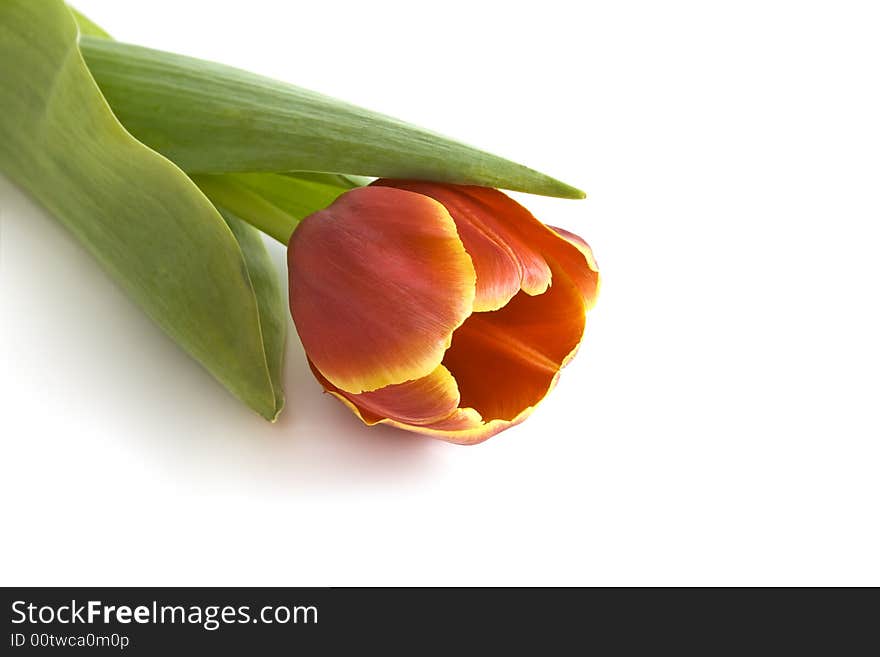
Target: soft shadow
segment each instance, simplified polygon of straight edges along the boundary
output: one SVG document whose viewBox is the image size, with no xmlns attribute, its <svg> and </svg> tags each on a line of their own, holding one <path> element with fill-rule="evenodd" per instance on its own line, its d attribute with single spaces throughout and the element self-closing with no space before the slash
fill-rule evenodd
<svg viewBox="0 0 880 657">
<path fill-rule="evenodd" d="M 366 427 L 337 399 L 323 392 L 311 373 L 294 330 L 291 325 L 284 386 L 288 396 L 287 408 L 278 421 L 264 447 L 274 462 L 272 466 L 278 476 L 295 478 L 298 482 L 311 485 L 364 485 L 379 484 L 386 486 L 395 482 L 423 476 L 436 463 L 437 451 L 449 446 L 425 437 L 384 426 Z"/>
</svg>

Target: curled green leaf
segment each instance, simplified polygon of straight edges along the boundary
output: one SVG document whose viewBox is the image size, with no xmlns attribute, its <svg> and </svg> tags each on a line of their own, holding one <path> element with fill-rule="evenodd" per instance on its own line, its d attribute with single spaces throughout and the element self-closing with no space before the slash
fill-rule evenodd
<svg viewBox="0 0 880 657">
<path fill-rule="evenodd" d="M 150 317 L 240 399 L 268 419 L 275 419 L 284 401 L 278 384 L 282 338 L 268 317 L 276 308 L 261 301 L 276 293 L 253 265 L 260 256 L 252 235 L 242 234 L 232 221 L 232 230 L 208 200 L 176 165 L 132 137 L 117 120 L 88 70 L 77 45 L 78 30 L 72 14 L 61 0 L 2 0 L 0 10 L 0 169 L 63 222 Z M 243 246 L 232 236 L 235 229 Z"/>
</svg>

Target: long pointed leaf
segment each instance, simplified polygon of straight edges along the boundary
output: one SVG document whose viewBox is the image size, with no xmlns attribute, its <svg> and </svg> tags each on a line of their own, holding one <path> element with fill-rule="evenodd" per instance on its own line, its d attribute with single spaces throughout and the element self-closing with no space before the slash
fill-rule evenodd
<svg viewBox="0 0 880 657">
<path fill-rule="evenodd" d="M 315 93 L 224 65 L 84 35 L 80 44 L 89 68 L 120 120 L 138 139 L 167 156 L 189 173 L 218 173 L 292 170 L 335 172 L 381 177 L 412 178 L 496 187 L 551 196 L 582 198 L 584 192 L 536 171 L 395 119 Z"/>
</svg>

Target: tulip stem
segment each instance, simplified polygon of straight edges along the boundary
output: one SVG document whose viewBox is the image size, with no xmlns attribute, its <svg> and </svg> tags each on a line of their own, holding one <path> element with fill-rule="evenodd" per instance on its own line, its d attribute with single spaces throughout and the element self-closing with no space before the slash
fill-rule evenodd
<svg viewBox="0 0 880 657">
<path fill-rule="evenodd" d="M 192 179 L 212 203 L 225 209 L 286 246 L 298 224 L 299 219 L 289 214 L 259 195 L 227 176 L 209 175 L 192 175 Z"/>
</svg>

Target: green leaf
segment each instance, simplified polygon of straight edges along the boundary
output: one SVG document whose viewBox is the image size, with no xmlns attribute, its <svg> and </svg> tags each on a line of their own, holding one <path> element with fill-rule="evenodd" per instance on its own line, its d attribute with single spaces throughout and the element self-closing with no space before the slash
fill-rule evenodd
<svg viewBox="0 0 880 657">
<path fill-rule="evenodd" d="M 252 258 L 252 237 L 246 235 L 241 249 L 229 226 L 189 178 L 172 163 L 131 137 L 115 118 L 86 67 L 77 45 L 78 30 L 72 15 L 61 0 L 1 0 L 0 15 L 0 169 L 65 224 L 140 306 L 176 341 L 244 402 L 268 419 L 274 419 L 282 406 L 275 363 L 280 349 L 276 326 L 261 322 L 271 307 L 262 308 L 264 298 L 269 299 L 271 285 L 247 267 Z"/>
<path fill-rule="evenodd" d="M 297 172 L 282 174 L 225 174 L 230 178 L 251 189 L 299 220 L 330 205 L 340 194 L 351 189 L 368 184 L 369 179 L 357 179 L 356 177 L 336 174 Z"/>
<path fill-rule="evenodd" d="M 583 192 L 539 172 L 406 123 L 316 93 L 224 65 L 84 35 L 80 44 L 88 66 L 119 119 L 138 139 L 170 158 L 188 173 L 210 174 L 244 172 L 324 171 L 380 177 L 411 178 L 480 185 L 566 198 L 584 198 Z"/>
<path fill-rule="evenodd" d="M 287 320 L 287 307 L 284 301 L 277 275 L 258 231 L 229 212 L 218 207 L 223 218 L 231 230 L 241 250 L 256 297 L 262 335 L 268 370 L 275 395 L 275 415 L 281 412 L 284 402 L 284 394 L 281 383 Z M 112 38 L 108 33 L 73 7 L 68 5 L 82 34 L 108 39 Z M 336 177 L 327 175 L 326 184 L 336 183 Z M 253 174 L 261 177 L 268 174 Z"/>
<path fill-rule="evenodd" d="M 358 186 L 360 182 L 335 174 L 289 174 L 254 173 L 248 174 L 192 175 L 192 179 L 216 206 L 227 209 L 285 245 L 289 242 L 291 234 L 300 220 L 312 213 L 329 205 L 342 193 Z"/>
</svg>

